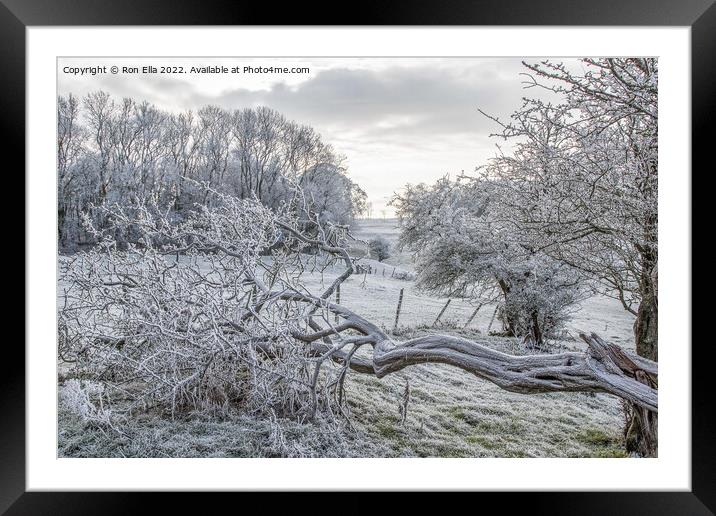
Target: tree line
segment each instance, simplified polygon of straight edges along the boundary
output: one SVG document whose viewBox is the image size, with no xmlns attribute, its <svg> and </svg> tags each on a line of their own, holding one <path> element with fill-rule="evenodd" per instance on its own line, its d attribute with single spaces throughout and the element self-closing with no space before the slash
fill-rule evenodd
<svg viewBox="0 0 716 516">
<path fill-rule="evenodd" d="M 160 198 L 162 206 L 171 212 L 173 221 L 182 221 L 198 205 L 210 203 L 209 190 L 234 195 L 240 199 L 256 199 L 269 209 L 278 209 L 300 188 L 305 199 L 304 208 L 323 220 L 348 225 L 366 206 L 366 193 L 347 176 L 344 157 L 339 154 L 312 128 L 287 119 L 281 113 L 266 107 L 245 108 L 231 111 L 209 104 L 196 111 L 173 113 L 162 110 L 148 102 L 127 98 L 117 100 L 102 90 L 79 98 L 71 94 L 58 97 L 57 165 L 58 181 L 58 238 L 60 250 L 71 251 L 95 243 L 93 235 L 85 230 L 83 219 L 89 218 L 96 225 L 103 225 L 97 206 L 107 203 L 125 205 L 154 196 Z"/>
</svg>

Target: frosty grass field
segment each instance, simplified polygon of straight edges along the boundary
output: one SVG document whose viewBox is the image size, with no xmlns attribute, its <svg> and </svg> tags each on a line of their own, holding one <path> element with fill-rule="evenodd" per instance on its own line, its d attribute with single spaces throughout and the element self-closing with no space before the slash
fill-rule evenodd
<svg viewBox="0 0 716 516">
<path fill-rule="evenodd" d="M 255 456 L 338 457 L 625 457 L 622 430 L 624 423 L 620 400 L 607 394 L 580 393 L 514 394 L 454 367 L 434 364 L 413 366 L 379 380 L 367 375 L 349 374 L 346 385 L 350 422 L 316 424 L 282 420 L 258 420 L 234 410 L 215 415 L 189 414 L 171 420 L 150 412 L 139 415 L 134 423 L 118 432 L 86 425 L 59 403 L 58 454 L 65 457 L 240 457 Z M 355 274 L 342 285 L 340 303 L 392 331 L 400 288 L 405 290 L 397 333 L 398 339 L 434 332 L 463 336 L 512 354 L 531 353 L 517 339 L 489 336 L 487 331 L 495 306 L 483 306 L 467 328 L 463 327 L 476 307 L 465 300 L 452 300 L 437 326 L 432 325 L 447 299 L 434 298 L 417 290 L 413 281 L 393 278 L 394 272 L 413 273 L 410 255 L 396 252 L 383 263 L 365 259 L 375 274 Z M 633 350 L 632 318 L 616 300 L 596 296 L 583 302 L 568 325 L 568 332 L 575 337 L 578 331 L 597 332 L 606 339 L 625 348 Z M 364 240 L 381 234 L 394 245 L 398 234 L 396 219 L 356 221 L 355 236 Z M 317 288 L 340 273 L 340 268 L 306 278 L 308 287 Z M 556 349 L 585 349 L 585 345 L 565 334 L 565 340 L 551 344 Z M 407 382 L 410 390 L 407 415 L 403 423 L 400 410 Z M 356 242 L 350 252 L 357 257 L 365 252 L 365 246 Z M 59 363 L 59 382 L 62 390 L 67 368 Z"/>
</svg>

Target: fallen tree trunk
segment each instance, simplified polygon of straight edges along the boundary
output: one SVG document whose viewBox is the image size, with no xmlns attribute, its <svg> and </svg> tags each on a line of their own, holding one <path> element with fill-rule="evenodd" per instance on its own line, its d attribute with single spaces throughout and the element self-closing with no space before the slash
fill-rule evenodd
<svg viewBox="0 0 716 516">
<path fill-rule="evenodd" d="M 522 393 L 565 392 L 605 392 L 626 400 L 649 412 L 658 413 L 658 363 L 625 351 L 613 344 L 607 343 L 594 333 L 590 335 L 579 334 L 589 348 L 584 352 L 568 352 L 556 354 L 540 354 L 519 356 L 509 355 L 467 339 L 445 335 L 430 335 L 397 343 L 375 325 L 342 306 L 327 301 L 300 294 L 281 294 L 286 298 L 314 303 L 328 309 L 345 320 L 342 324 L 307 335 L 295 335 L 301 341 L 313 343 L 314 353 L 344 363 L 348 355 L 341 350 L 340 344 L 332 341 L 331 336 L 341 338 L 340 334 L 348 330 L 356 331 L 363 335 L 360 344 L 371 344 L 373 348 L 372 360 L 351 357 L 347 366 L 361 373 L 373 373 L 379 378 L 412 365 L 428 363 L 442 363 L 452 365 L 487 380 L 508 391 Z"/>
<path fill-rule="evenodd" d="M 426 363 L 444 363 L 459 367 L 508 391 L 522 393 L 556 392 L 561 391 L 583 391 L 606 392 L 625 399 L 653 412 L 658 411 L 658 395 L 656 389 L 639 381 L 630 374 L 629 370 L 622 369 L 603 351 L 612 349 L 616 347 L 603 342 L 593 333 L 590 337 L 582 336 L 589 346 L 586 353 L 574 352 L 518 356 L 508 355 L 462 338 L 440 335 L 433 335 L 414 339 L 397 345 L 385 341 L 376 347 L 373 362 L 377 377 L 381 377 L 413 364 Z M 645 374 L 656 374 L 656 365 L 649 364 Z"/>
<path fill-rule="evenodd" d="M 444 335 L 431 335 L 396 343 L 380 332 L 375 342 L 372 359 L 354 357 L 339 350 L 333 351 L 331 358 L 360 373 L 376 374 L 379 378 L 412 365 L 431 363 L 444 363 L 463 369 L 508 391 L 526 394 L 550 392 L 606 392 L 627 401 L 631 411 L 630 423 L 625 433 L 627 450 L 648 457 L 656 457 L 658 448 L 657 432 L 658 410 L 658 363 L 625 351 L 616 345 L 604 342 L 597 334 L 579 335 L 588 345 L 586 352 L 573 352 L 516 356 L 503 353 L 466 339 Z M 324 356 L 331 349 L 335 350 L 335 343 L 321 344 L 314 348 L 317 354 Z M 352 329 L 361 328 L 354 319 L 349 325 Z M 370 335 L 370 327 L 364 327 L 364 333 Z M 324 337 L 330 334 L 324 331 L 319 334 Z"/>
</svg>

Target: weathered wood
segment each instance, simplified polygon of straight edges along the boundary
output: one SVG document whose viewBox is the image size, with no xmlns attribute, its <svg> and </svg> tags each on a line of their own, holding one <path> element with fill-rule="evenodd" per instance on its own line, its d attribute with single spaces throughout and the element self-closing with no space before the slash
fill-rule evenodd
<svg viewBox="0 0 716 516">
<path fill-rule="evenodd" d="M 329 309 L 345 320 L 342 326 L 332 330 L 336 335 L 348 329 L 357 331 L 364 336 L 359 342 L 373 346 L 372 373 L 380 378 L 412 365 L 430 363 L 440 363 L 452 365 L 487 380 L 508 391 L 527 394 L 549 392 L 603 392 L 613 394 L 655 414 L 658 413 L 658 393 L 656 383 L 651 380 L 658 378 L 658 364 L 620 349 L 616 346 L 605 342 L 595 334 L 581 336 L 588 346 L 587 352 L 565 352 L 557 354 L 509 355 L 467 339 L 445 335 L 430 335 L 396 343 L 376 325 L 347 309 L 324 300 L 297 293 L 277 293 L 279 297 L 317 304 Z M 315 342 L 325 336 L 327 330 L 302 337 L 303 341 L 314 343 L 317 353 L 331 351 Z M 354 365 L 352 358 L 348 365 L 357 371 L 368 372 L 369 359 L 362 359 Z M 342 354 L 333 353 L 331 357 L 340 362 Z M 643 382 L 644 377 L 650 378 L 648 384 Z M 401 289 L 399 308 L 403 298 Z"/>
<path fill-rule="evenodd" d="M 499 305 L 496 305 L 495 310 L 494 310 L 488 326 L 487 331 L 486 333 L 489 335 L 491 329 L 497 314 L 499 307 Z"/>
<path fill-rule="evenodd" d="M 451 302 L 451 299 L 448 299 L 446 303 L 441 310 L 438 315 L 432 326 L 436 326 L 439 322 L 442 316 Z"/>
<path fill-rule="evenodd" d="M 658 372 L 655 366 L 656 363 L 635 355 L 631 355 L 615 345 L 605 342 L 595 334 L 588 336 L 580 334 L 581 338 L 589 344 L 589 352 L 600 359 L 603 363 L 608 364 L 608 368 L 649 387 L 656 389 L 658 382 Z M 657 435 L 658 411 L 630 400 L 631 404 L 630 417 L 626 431 L 626 447 L 628 452 L 634 452 L 647 457 L 655 457 L 657 453 Z"/>
<path fill-rule="evenodd" d="M 394 324 L 393 331 L 397 330 L 398 326 L 399 318 L 402 305 L 404 291 L 405 290 L 401 288 L 398 302 L 396 312 L 395 320 Z"/>
<path fill-rule="evenodd" d="M 658 394 L 656 389 L 629 376 L 596 350 L 585 353 L 569 352 L 557 354 L 543 354 L 519 356 L 508 355 L 466 339 L 442 335 L 429 335 L 398 344 L 388 341 L 380 342 L 375 348 L 373 360 L 376 376 L 382 377 L 411 365 L 423 363 L 444 363 L 459 367 L 508 391 L 524 393 L 571 391 L 590 391 L 611 393 L 653 412 L 658 412 Z M 651 367 L 656 370 L 656 363 Z"/>
<path fill-rule="evenodd" d="M 468 319 L 463 328 L 467 328 L 473 320 L 482 306 L 483 306 L 483 303 L 480 303 L 472 313 Z"/>
</svg>

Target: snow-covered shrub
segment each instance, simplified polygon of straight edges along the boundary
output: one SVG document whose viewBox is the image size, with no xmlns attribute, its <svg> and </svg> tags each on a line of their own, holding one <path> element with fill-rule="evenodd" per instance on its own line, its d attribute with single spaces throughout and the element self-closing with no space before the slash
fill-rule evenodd
<svg viewBox="0 0 716 516">
<path fill-rule="evenodd" d="M 488 181 L 480 181 L 463 178 L 453 181 L 446 177 L 431 186 L 425 185 L 410 186 L 393 201 L 398 213 L 400 226 L 399 246 L 413 252 L 416 260 L 417 284 L 421 288 L 446 297 L 462 296 L 489 301 L 497 300 L 503 307 L 501 320 L 507 334 L 522 337 L 530 336 L 537 343 L 550 336 L 564 323 L 572 306 L 581 298 L 584 291 L 579 272 L 524 244 L 519 233 L 511 226 L 509 214 L 505 212 L 493 184 Z"/>
<path fill-rule="evenodd" d="M 562 263 L 549 259 L 532 257 L 508 271 L 504 271 L 504 282 L 510 286 L 510 290 L 504 297 L 502 308 L 503 315 L 511 326 L 511 331 L 514 335 L 526 338 L 533 344 L 541 344 L 546 337 L 555 338 L 584 294 L 585 288 L 579 288 L 580 276 Z"/>
<path fill-rule="evenodd" d="M 131 400 L 129 411 L 157 405 L 172 414 L 184 409 L 205 410 L 241 404 L 245 409 L 287 416 L 310 415 L 330 401 L 329 389 L 338 386 L 339 368 L 327 377 L 318 373 L 322 362 L 342 352 L 322 343 L 308 344 L 299 337 L 309 332 L 314 321 L 333 320 L 321 303 L 333 293 L 334 284 L 321 297 L 308 294 L 299 281 L 305 255 L 294 251 L 307 242 L 344 258 L 342 230 L 313 221 L 314 234 L 305 234 L 300 228 L 310 226 L 295 217 L 295 205 L 286 205 L 281 216 L 254 200 L 242 200 L 210 190 L 211 202 L 197 207 L 184 221 L 173 222 L 158 200 L 130 206 L 107 205 L 99 207 L 107 222 L 101 230 L 89 227 L 100 244 L 61 261 L 60 278 L 64 293 L 59 316 L 63 357 L 74 362 L 74 373 L 102 379 L 106 386 L 105 396 Z M 136 241 L 120 247 L 115 236 L 130 228 L 138 235 Z M 346 260 L 346 277 L 353 270 L 350 259 Z"/>
<path fill-rule="evenodd" d="M 58 399 L 59 405 L 69 413 L 77 417 L 84 423 L 90 423 L 108 426 L 112 426 L 111 420 L 113 416 L 112 412 L 109 408 L 104 406 L 103 395 L 104 397 L 105 386 L 101 383 L 90 381 L 81 381 L 77 379 L 70 379 L 59 386 Z"/>
<path fill-rule="evenodd" d="M 368 241 L 368 247 L 371 257 L 381 262 L 390 257 L 391 255 L 391 248 L 390 244 L 387 239 L 381 236 L 376 236 L 378 237 L 373 238 Z"/>
<path fill-rule="evenodd" d="M 416 277 L 411 273 L 407 271 L 397 271 L 391 276 L 395 279 L 407 281 L 413 281 Z"/>
</svg>

